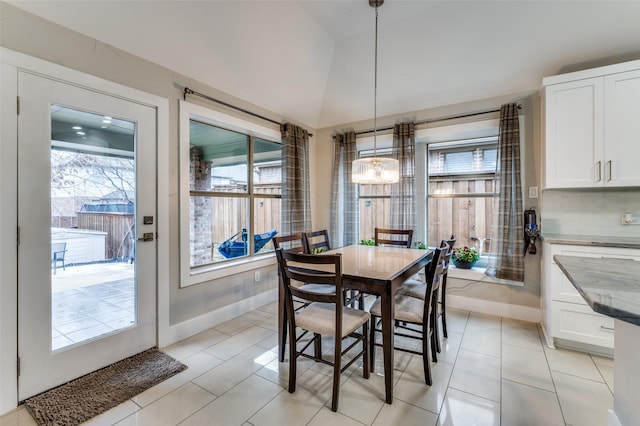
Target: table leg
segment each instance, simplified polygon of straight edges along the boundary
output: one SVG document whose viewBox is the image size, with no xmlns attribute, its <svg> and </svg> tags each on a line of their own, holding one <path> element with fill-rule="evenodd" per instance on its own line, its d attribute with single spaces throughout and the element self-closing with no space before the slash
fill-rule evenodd
<svg viewBox="0 0 640 426">
<path fill-rule="evenodd" d="M 394 327 L 394 299 L 390 291 L 388 291 L 381 295 L 382 327 L 383 349 L 385 384 L 385 393 L 386 403 L 391 404 L 393 401 L 393 390 L 394 342 L 394 335 L 393 331 Z"/>
</svg>

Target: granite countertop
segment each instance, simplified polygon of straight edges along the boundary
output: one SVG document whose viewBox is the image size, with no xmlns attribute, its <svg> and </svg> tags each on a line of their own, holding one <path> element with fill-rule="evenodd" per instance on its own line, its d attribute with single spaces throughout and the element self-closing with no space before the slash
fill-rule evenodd
<svg viewBox="0 0 640 426">
<path fill-rule="evenodd" d="M 600 236 L 578 235 L 554 234 L 542 233 L 542 238 L 545 243 L 557 244 L 574 245 L 596 246 L 605 247 L 628 248 L 635 248 L 640 249 L 640 238 L 628 237 L 616 237 Z"/>
<path fill-rule="evenodd" d="M 572 256 L 555 255 L 553 259 L 594 311 L 636 325 L 640 325 L 640 261 L 610 258 L 592 258 Z"/>
</svg>

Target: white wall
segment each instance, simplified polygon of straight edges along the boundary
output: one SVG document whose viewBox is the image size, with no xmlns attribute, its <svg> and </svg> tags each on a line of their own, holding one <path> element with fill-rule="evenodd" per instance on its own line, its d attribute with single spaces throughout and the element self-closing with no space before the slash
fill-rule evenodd
<svg viewBox="0 0 640 426">
<path fill-rule="evenodd" d="M 0 46 L 13 52 L 23 53 L 36 60 L 77 71 L 165 99 L 167 110 L 165 116 L 159 116 L 159 127 L 164 129 L 168 139 L 159 154 L 158 175 L 167 182 L 159 200 L 158 223 L 164 220 L 165 228 L 159 230 L 159 267 L 166 268 L 160 274 L 159 297 L 167 302 L 158 306 L 159 324 L 158 345 L 164 346 L 253 309 L 276 298 L 277 279 L 275 265 L 261 270 L 261 281 L 255 284 L 253 271 L 249 270 L 237 275 L 184 288 L 179 288 L 179 249 L 178 142 L 178 100 L 182 98 L 183 88 L 188 87 L 275 120 L 286 120 L 272 112 L 263 110 L 198 82 L 32 15 L 0 1 Z M 7 55 L 1 55 L 2 64 L 0 104 L 2 108 L 2 142 L 0 146 L 0 283 L 0 415 L 16 407 L 17 301 L 17 263 L 16 232 L 18 220 L 16 211 L 17 189 L 16 181 L 17 135 L 15 127 L 16 118 L 16 68 L 5 65 Z M 202 101 L 203 105 L 216 108 L 215 104 Z"/>
</svg>

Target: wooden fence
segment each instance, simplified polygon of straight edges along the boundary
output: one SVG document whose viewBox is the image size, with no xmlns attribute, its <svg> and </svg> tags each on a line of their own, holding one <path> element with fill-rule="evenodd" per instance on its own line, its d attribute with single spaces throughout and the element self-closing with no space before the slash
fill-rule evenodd
<svg viewBox="0 0 640 426">
<path fill-rule="evenodd" d="M 429 214 L 428 221 L 428 237 L 427 246 L 437 246 L 442 239 L 448 239 L 453 233 L 457 238 L 457 246 L 470 246 L 478 248 L 482 252 L 490 252 L 490 240 L 494 211 L 497 211 L 496 200 L 493 196 L 494 186 L 494 179 L 463 179 L 454 180 L 446 179 L 430 178 L 427 205 Z M 388 185 L 369 185 L 360 187 L 360 217 L 359 234 L 361 239 L 373 238 L 375 227 L 390 227 L 390 193 Z M 477 194 L 488 194 L 485 196 L 477 196 Z M 469 196 L 463 194 L 474 194 Z"/>
<path fill-rule="evenodd" d="M 101 231 L 107 233 L 105 245 L 105 259 L 127 259 L 131 256 L 133 256 L 135 231 L 135 226 L 134 215 L 126 213 L 81 212 L 77 212 L 77 219 L 78 229 L 83 229 Z"/>
</svg>

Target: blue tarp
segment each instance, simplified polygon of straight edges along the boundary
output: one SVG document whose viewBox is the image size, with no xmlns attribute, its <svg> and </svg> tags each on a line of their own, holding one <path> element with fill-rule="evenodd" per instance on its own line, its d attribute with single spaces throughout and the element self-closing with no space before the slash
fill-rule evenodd
<svg viewBox="0 0 640 426">
<path fill-rule="evenodd" d="M 248 237 L 246 228 L 242 230 L 242 231 L 234 235 L 225 241 L 218 247 L 218 251 L 226 258 L 232 258 L 247 255 L 248 253 L 247 241 Z M 273 229 L 266 233 L 254 235 L 254 253 L 257 253 L 261 249 L 277 234 L 277 230 Z M 242 234 L 240 241 L 233 241 L 234 238 L 240 234 Z"/>
</svg>

